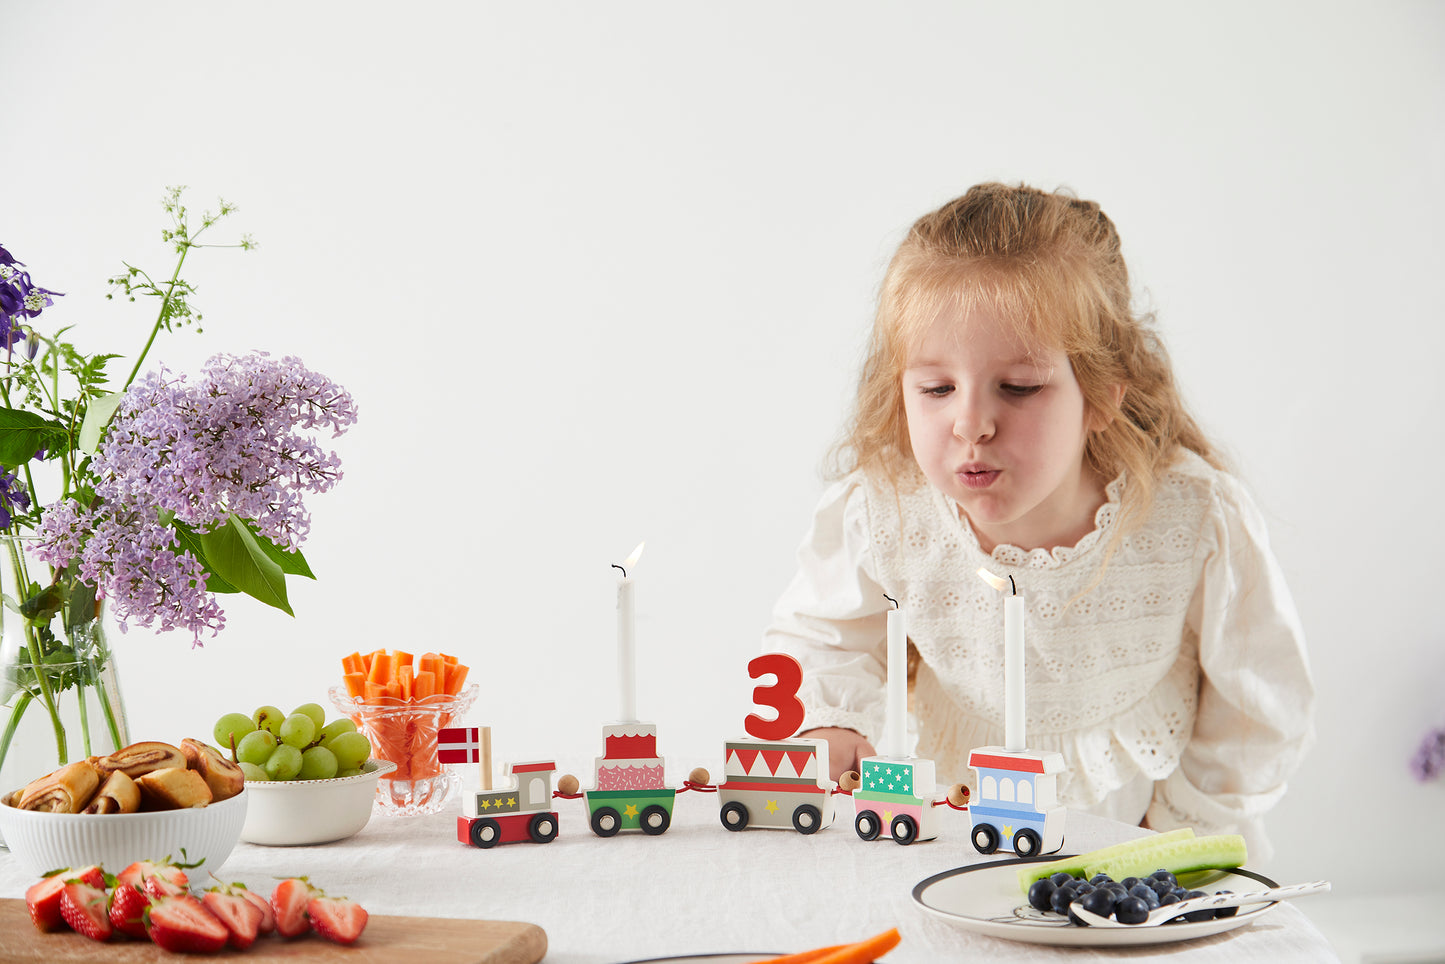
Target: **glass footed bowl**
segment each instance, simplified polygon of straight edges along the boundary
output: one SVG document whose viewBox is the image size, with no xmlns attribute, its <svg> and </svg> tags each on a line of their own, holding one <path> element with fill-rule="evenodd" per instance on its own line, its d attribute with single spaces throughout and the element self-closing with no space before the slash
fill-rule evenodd
<svg viewBox="0 0 1445 964">
<path fill-rule="evenodd" d="M 355 723 L 371 744 L 373 757 L 396 764 L 395 770 L 379 777 L 374 806 L 379 813 L 401 816 L 425 815 L 443 811 L 460 788 L 460 778 L 446 769 L 438 760 L 438 731 L 459 723 L 479 695 L 479 686 L 472 683 L 455 696 L 439 695 L 411 701 L 383 697 L 375 700 L 363 701 L 351 697 L 343 686 L 334 686 L 329 691 L 330 700 L 340 712 Z"/>
</svg>

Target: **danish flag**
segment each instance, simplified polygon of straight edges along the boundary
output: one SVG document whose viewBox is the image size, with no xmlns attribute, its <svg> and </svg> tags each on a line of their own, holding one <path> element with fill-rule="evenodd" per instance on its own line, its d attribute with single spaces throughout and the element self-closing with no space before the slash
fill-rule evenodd
<svg viewBox="0 0 1445 964">
<path fill-rule="evenodd" d="M 438 761 L 443 764 L 480 762 L 480 751 L 481 747 L 479 727 L 451 727 L 438 730 Z"/>
</svg>

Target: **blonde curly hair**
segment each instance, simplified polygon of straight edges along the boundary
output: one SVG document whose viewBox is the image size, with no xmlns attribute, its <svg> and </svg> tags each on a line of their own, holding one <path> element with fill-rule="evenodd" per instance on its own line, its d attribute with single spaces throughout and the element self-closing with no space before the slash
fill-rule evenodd
<svg viewBox="0 0 1445 964">
<path fill-rule="evenodd" d="M 1083 458 L 1103 482 L 1125 474 L 1120 535 L 1143 519 L 1152 503 L 1156 481 L 1182 446 L 1221 468 L 1221 458 L 1184 405 L 1151 315 L 1133 312 L 1128 274 L 1116 228 L 1096 203 L 1023 185 L 981 184 L 916 221 L 893 257 L 883 281 L 867 356 L 859 380 L 855 410 L 844 439 L 835 447 L 831 466 L 840 476 L 859 468 L 898 487 L 917 483 L 900 381 L 913 349 L 944 310 L 963 318 L 973 307 L 984 307 L 1013 327 L 1023 343 L 1066 353 L 1090 411 L 1105 425 L 1089 435 Z"/>
</svg>

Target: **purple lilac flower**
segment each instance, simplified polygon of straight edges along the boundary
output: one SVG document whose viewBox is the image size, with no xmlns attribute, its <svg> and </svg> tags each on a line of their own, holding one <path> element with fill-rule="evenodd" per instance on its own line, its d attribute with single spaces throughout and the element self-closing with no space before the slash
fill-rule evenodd
<svg viewBox="0 0 1445 964">
<path fill-rule="evenodd" d="M 16 319 L 38 317 L 43 309 L 53 303 L 53 298 L 62 294 L 34 285 L 22 262 L 17 261 L 4 247 L 0 245 L 0 345 L 7 349 L 25 338 L 27 334 Z"/>
<path fill-rule="evenodd" d="M 9 528 L 13 519 L 10 509 L 18 509 L 21 513 L 29 510 L 31 503 L 30 497 L 24 483 L 12 472 L 0 472 L 0 528 Z"/>
<path fill-rule="evenodd" d="M 1437 778 L 1445 771 L 1445 726 L 1431 731 L 1426 734 L 1411 762 L 1411 769 L 1418 780 L 1422 782 Z"/>
<path fill-rule="evenodd" d="M 183 626 L 192 630 L 198 644 L 202 630 L 220 631 L 224 617 L 205 587 L 204 568 L 188 553 L 177 551 L 173 529 L 159 521 L 163 512 L 196 529 L 209 529 L 233 514 L 250 521 L 260 533 L 282 548 L 300 549 L 310 529 L 303 494 L 329 490 L 341 477 L 340 458 L 321 449 L 305 431 L 329 426 L 336 437 L 357 420 L 354 402 L 347 392 L 290 356 L 276 361 L 264 352 L 244 356 L 218 355 L 209 360 L 195 385 L 162 369 L 137 381 L 127 392 L 91 465 L 97 498 L 89 510 L 73 502 L 48 507 L 41 524 L 39 555 L 56 566 L 78 558 L 82 575 L 104 589 L 123 627 L 129 617 L 146 626 L 158 620 L 163 630 Z"/>
</svg>

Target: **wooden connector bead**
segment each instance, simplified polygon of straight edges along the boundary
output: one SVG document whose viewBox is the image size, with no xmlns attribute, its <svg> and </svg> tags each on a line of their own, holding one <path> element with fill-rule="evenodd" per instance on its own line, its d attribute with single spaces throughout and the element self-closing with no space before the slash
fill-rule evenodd
<svg viewBox="0 0 1445 964">
<path fill-rule="evenodd" d="M 578 793 L 580 786 L 578 778 L 571 774 L 564 774 L 558 780 L 557 785 L 557 789 L 559 793 L 569 796 Z"/>
<path fill-rule="evenodd" d="M 962 807 L 967 805 L 969 800 L 970 792 L 966 786 L 961 783 L 957 783 L 950 787 L 947 793 L 947 799 L 950 804 L 956 807 Z"/>
<path fill-rule="evenodd" d="M 688 781 L 693 784 L 699 786 L 707 786 L 710 782 L 710 773 L 705 767 L 697 767 L 692 770 L 688 777 Z"/>
<path fill-rule="evenodd" d="M 854 790 L 860 785 L 861 779 L 859 772 L 856 770 L 848 770 L 840 776 L 839 783 L 840 789 L 850 792 Z"/>
</svg>

